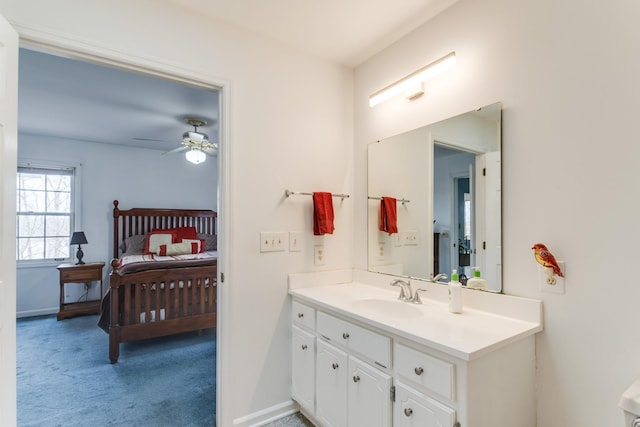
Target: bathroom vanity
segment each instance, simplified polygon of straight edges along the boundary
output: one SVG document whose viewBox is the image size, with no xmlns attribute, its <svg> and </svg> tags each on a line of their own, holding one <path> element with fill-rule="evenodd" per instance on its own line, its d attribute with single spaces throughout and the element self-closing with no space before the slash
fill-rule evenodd
<svg viewBox="0 0 640 427">
<path fill-rule="evenodd" d="M 525 427 L 535 427 L 535 333 L 542 330 L 541 301 L 464 289 L 464 313 L 454 315 L 448 311 L 446 286 L 425 282 L 412 282 L 413 288 L 427 289 L 421 295 L 423 304 L 398 301 L 398 289 L 389 287 L 391 276 L 352 270 L 290 275 L 292 347 L 292 397 L 300 406 L 303 413 L 319 426 L 343 426 L 488 427 L 514 425 Z"/>
</svg>

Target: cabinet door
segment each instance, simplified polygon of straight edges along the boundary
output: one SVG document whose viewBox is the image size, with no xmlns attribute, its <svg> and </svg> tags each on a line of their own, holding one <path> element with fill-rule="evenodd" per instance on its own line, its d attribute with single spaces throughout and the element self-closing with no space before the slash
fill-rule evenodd
<svg viewBox="0 0 640 427">
<path fill-rule="evenodd" d="M 349 407 L 349 427 L 390 427 L 392 419 L 391 415 L 391 376 L 366 364 L 351 355 L 349 361 L 348 395 Z"/>
<path fill-rule="evenodd" d="M 317 379 L 316 384 L 316 417 L 323 426 L 330 427 L 347 427 L 347 389 L 348 361 L 346 353 L 321 340 L 317 340 L 316 368 Z"/>
<path fill-rule="evenodd" d="M 393 423 L 394 427 L 450 427 L 454 425 L 455 421 L 455 411 L 439 402 L 424 395 L 400 383 L 396 383 L 396 400 Z"/>
<path fill-rule="evenodd" d="M 292 330 L 292 397 L 306 410 L 313 415 L 314 412 L 315 390 L 315 336 L 306 332 L 293 325 Z"/>
</svg>

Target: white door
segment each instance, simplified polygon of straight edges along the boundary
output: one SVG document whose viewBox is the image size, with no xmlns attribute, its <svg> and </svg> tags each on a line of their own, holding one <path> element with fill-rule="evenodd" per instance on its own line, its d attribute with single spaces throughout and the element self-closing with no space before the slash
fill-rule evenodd
<svg viewBox="0 0 640 427">
<path fill-rule="evenodd" d="M 350 355 L 349 359 L 348 398 L 349 404 L 348 423 L 349 427 L 390 427 L 392 422 L 391 383 L 391 376 L 368 365 Z"/>
<path fill-rule="evenodd" d="M 17 99 L 18 77 L 18 34 L 2 16 L 0 16 L 0 240 L 0 388 L 0 425 L 11 427 L 16 425 L 16 361 L 15 350 L 16 286 L 15 235 L 16 213 L 17 137 Z"/>
<path fill-rule="evenodd" d="M 476 161 L 477 171 L 477 182 L 476 227 L 478 238 L 476 245 L 478 256 L 476 265 L 481 266 L 481 276 L 487 280 L 490 290 L 499 291 L 501 290 L 501 207 L 501 163 L 499 150 L 478 156 Z"/>
<path fill-rule="evenodd" d="M 450 427 L 454 425 L 455 421 L 455 411 L 439 402 L 413 390 L 401 384 L 397 383 L 396 388 L 396 402 L 394 412 L 394 427 Z"/>
<path fill-rule="evenodd" d="M 347 387 L 348 361 L 346 353 L 318 339 L 317 343 L 316 366 L 316 417 L 323 426 L 332 427 L 347 427 Z"/>
<path fill-rule="evenodd" d="M 292 396 L 298 403 L 302 407 L 311 414 L 314 414 L 315 390 L 315 336 L 293 325 L 292 338 Z"/>
</svg>

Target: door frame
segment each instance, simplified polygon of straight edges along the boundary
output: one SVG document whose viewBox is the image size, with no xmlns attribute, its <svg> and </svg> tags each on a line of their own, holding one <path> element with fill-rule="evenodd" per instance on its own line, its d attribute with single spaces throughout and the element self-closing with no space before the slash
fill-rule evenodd
<svg viewBox="0 0 640 427">
<path fill-rule="evenodd" d="M 230 425 L 231 414 L 227 414 L 223 409 L 232 407 L 230 400 L 229 379 L 230 356 L 226 342 L 230 336 L 230 326 L 222 314 L 227 313 L 230 306 L 230 293 L 226 290 L 230 284 L 230 275 L 223 272 L 230 271 L 230 242 L 226 237 L 231 235 L 233 213 L 230 194 L 231 180 L 230 166 L 233 158 L 233 146 L 230 128 L 232 121 L 230 117 L 232 92 L 232 82 L 214 75 L 206 74 L 140 55 L 109 49 L 85 41 L 80 42 L 44 31 L 12 24 L 19 36 L 19 46 L 47 53 L 143 73 L 150 76 L 163 78 L 206 88 L 219 90 L 220 96 L 219 106 L 220 144 L 218 156 L 218 223 L 216 228 L 218 232 L 217 311 L 218 315 L 216 331 L 216 425 Z"/>
</svg>

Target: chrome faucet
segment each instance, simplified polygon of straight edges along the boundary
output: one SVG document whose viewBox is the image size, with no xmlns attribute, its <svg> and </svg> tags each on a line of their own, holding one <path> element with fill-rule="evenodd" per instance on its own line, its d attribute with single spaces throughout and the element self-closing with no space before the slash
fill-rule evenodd
<svg viewBox="0 0 640 427">
<path fill-rule="evenodd" d="M 436 275 L 432 277 L 431 277 L 430 281 L 436 283 L 438 283 L 441 279 L 446 281 L 448 278 L 448 276 L 446 274 L 440 273 Z"/>
<path fill-rule="evenodd" d="M 389 286 L 397 286 L 401 288 L 401 290 L 398 299 L 405 301 L 409 301 L 413 298 L 412 293 L 410 281 L 405 281 L 401 279 L 396 279 L 391 282 Z"/>
<path fill-rule="evenodd" d="M 418 290 L 417 288 L 413 296 L 410 301 L 411 302 L 417 304 L 422 304 L 422 301 L 419 294 L 421 292 L 425 292 L 429 291 L 427 289 L 419 288 Z"/>
</svg>

